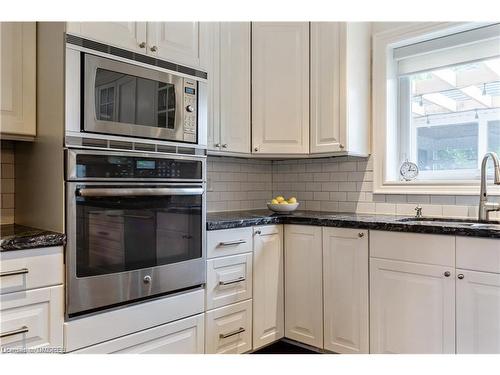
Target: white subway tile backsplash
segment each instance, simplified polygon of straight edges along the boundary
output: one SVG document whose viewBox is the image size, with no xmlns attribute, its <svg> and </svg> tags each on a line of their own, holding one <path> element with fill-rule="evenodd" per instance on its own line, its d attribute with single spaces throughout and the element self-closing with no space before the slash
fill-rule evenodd
<svg viewBox="0 0 500 375">
<path fill-rule="evenodd" d="M 209 157 L 207 164 L 212 190 L 207 194 L 209 211 L 265 208 L 267 202 L 275 195 L 296 196 L 301 204 L 300 209 L 346 212 L 372 213 L 413 216 L 417 205 L 422 206 L 424 216 L 440 216 L 460 218 L 477 216 L 478 196 L 437 195 L 415 194 L 410 195 L 400 194 L 373 194 L 373 165 L 372 158 L 343 157 L 323 159 L 284 160 L 276 161 L 219 157 Z M 493 214 L 492 218 L 500 217 L 498 214 Z M 500 196 L 492 199 L 500 201 Z"/>
</svg>

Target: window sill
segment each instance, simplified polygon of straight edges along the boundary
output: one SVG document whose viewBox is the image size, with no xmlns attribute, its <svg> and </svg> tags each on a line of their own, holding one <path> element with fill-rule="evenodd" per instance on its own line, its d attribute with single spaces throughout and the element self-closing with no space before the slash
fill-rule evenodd
<svg viewBox="0 0 500 375">
<path fill-rule="evenodd" d="M 409 182 L 397 181 L 392 182 L 385 182 L 382 184 L 375 184 L 373 192 L 376 194 L 391 194 L 442 195 L 472 195 L 479 196 L 480 186 L 480 181 L 415 181 Z M 488 183 L 487 190 L 489 196 L 500 196 L 500 185 L 493 185 L 490 180 Z"/>
</svg>

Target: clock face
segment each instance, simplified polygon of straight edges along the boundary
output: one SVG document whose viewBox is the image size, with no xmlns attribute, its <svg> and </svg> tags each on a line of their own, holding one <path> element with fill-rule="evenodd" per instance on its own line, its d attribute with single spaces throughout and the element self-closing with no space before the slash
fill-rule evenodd
<svg viewBox="0 0 500 375">
<path fill-rule="evenodd" d="M 417 177 L 419 172 L 418 167 L 415 163 L 407 161 L 406 161 L 404 162 L 403 162 L 400 169 L 400 173 L 402 177 L 405 181 L 409 181 L 413 180 Z"/>
</svg>

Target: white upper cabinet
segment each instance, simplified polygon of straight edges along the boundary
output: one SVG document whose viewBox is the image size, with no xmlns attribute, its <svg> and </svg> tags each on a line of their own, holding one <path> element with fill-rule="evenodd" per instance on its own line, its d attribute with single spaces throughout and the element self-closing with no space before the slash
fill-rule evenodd
<svg viewBox="0 0 500 375">
<path fill-rule="evenodd" d="M 309 154 L 309 22 L 254 22 L 252 26 L 252 152 L 259 154 Z"/>
<path fill-rule="evenodd" d="M 253 303 L 253 348 L 254 350 L 278 340 L 284 336 L 284 284 L 283 261 L 283 229 L 282 225 L 272 225 L 268 226 L 254 227 L 254 265 L 253 270 L 254 274 Z"/>
<path fill-rule="evenodd" d="M 203 68 L 202 51 L 206 36 L 200 22 L 68 22 L 67 27 L 67 32 L 126 49 L 151 55 L 169 61 L 198 68 Z"/>
<path fill-rule="evenodd" d="M 250 23 L 242 22 L 240 23 L 221 23 L 220 30 L 220 127 L 221 147 L 223 151 L 242 153 L 250 153 L 250 93 L 251 89 L 250 68 L 250 39 Z"/>
<path fill-rule="evenodd" d="M 250 33 L 251 28 L 249 22 L 222 22 L 210 24 L 210 45 L 211 53 L 209 71 L 210 99 L 209 97 L 211 111 L 209 115 L 208 148 L 213 151 L 246 154 L 250 154 L 250 93 L 251 89 L 250 66 L 251 59 L 250 54 L 251 49 L 250 42 L 251 38 Z"/>
<path fill-rule="evenodd" d="M 368 231 L 348 228 L 323 228 L 323 287 L 324 309 L 324 348 L 337 353 L 360 353 L 369 354 L 369 302 L 368 279 Z"/>
<path fill-rule="evenodd" d="M 36 133 L 36 22 L 0 22 L 1 49 L 0 54 L 1 77 L 0 82 L 0 107 L 1 113 L 0 124 L 0 132 L 3 137 L 24 139 L 34 137 Z"/>
<path fill-rule="evenodd" d="M 441 266 L 383 259 L 370 258 L 370 353 L 432 354 L 450 354 L 455 352 L 455 289 L 454 270 L 453 266 Z"/>
<path fill-rule="evenodd" d="M 126 49 L 144 53 L 147 51 L 146 22 L 69 22 L 67 25 L 67 33 L 72 34 L 80 35 L 84 37 Z"/>
<path fill-rule="evenodd" d="M 201 67 L 200 50 L 200 41 L 202 37 L 200 33 L 200 22 L 147 22 L 147 34 L 149 53 L 163 59 L 195 67 Z"/>
<path fill-rule="evenodd" d="M 370 79 L 371 27 L 369 23 L 312 22 L 311 27 L 311 93 L 310 98 L 311 108 L 310 147 L 311 153 L 326 153 L 345 152 L 356 155 L 369 155 L 370 105 Z"/>
<path fill-rule="evenodd" d="M 322 268 L 322 228 L 316 226 L 294 225 L 286 225 L 284 241 L 285 247 L 285 337 L 319 348 L 323 348 L 323 296 L 322 287 L 323 283 Z"/>
</svg>

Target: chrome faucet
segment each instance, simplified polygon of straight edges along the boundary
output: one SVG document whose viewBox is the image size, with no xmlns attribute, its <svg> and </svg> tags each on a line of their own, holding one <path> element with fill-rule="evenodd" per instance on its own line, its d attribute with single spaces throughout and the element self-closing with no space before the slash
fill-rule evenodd
<svg viewBox="0 0 500 375">
<path fill-rule="evenodd" d="M 500 162 L 499 158 L 497 154 L 493 152 L 487 152 L 482 160 L 481 171 L 481 180 L 480 195 L 479 210 L 479 214 L 478 221 L 489 221 L 489 212 L 494 211 L 500 211 L 500 203 L 492 202 L 488 202 L 487 191 L 487 161 L 491 156 L 494 166 L 494 182 L 496 185 L 500 185 Z"/>
</svg>

